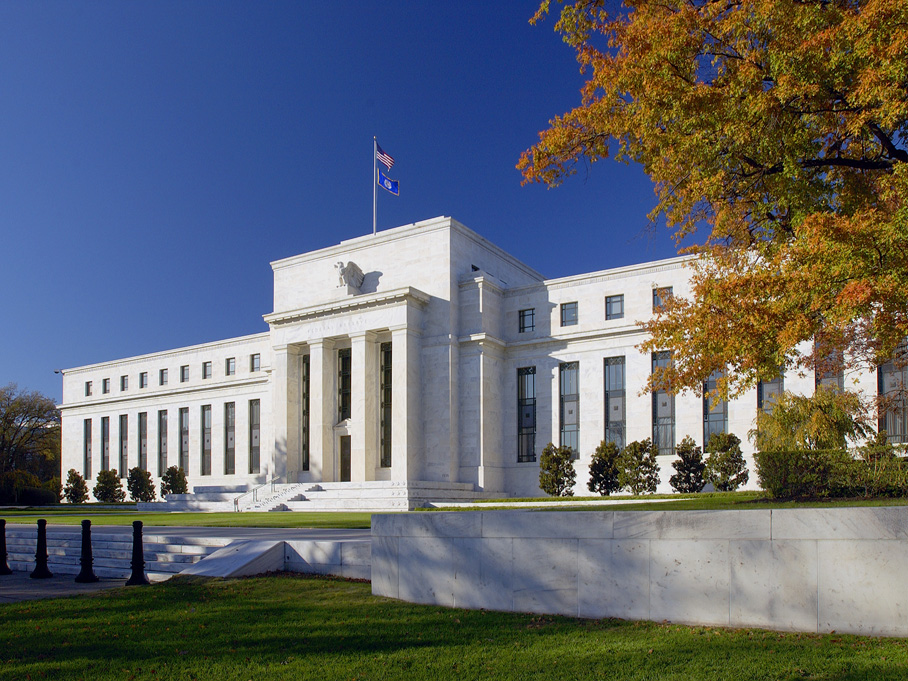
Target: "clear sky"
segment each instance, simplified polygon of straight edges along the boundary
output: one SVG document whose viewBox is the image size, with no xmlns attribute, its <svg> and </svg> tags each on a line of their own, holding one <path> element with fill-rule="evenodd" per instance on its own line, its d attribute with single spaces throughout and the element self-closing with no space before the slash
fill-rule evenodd
<svg viewBox="0 0 908 681">
<path fill-rule="evenodd" d="M 609 161 L 592 165 L 556 189 L 522 185 L 514 164 L 551 117 L 578 105 L 582 78 L 572 52 L 553 31 L 554 20 L 530 27 L 536 0 L 371 2 L 83 1 L 8 0 L 0 4 L 0 386 L 12 381 L 60 400 L 61 382 L 56 370 L 268 330 L 261 317 L 272 310 L 272 273 L 268 262 L 372 232 L 372 135 L 397 161 L 389 175 L 400 182 L 400 198 L 379 191 L 378 230 L 442 215 L 450 215 L 551 278 L 672 256 L 675 248 L 665 231 L 648 232 L 646 215 L 655 202 L 652 185 L 639 168 Z"/>
</svg>

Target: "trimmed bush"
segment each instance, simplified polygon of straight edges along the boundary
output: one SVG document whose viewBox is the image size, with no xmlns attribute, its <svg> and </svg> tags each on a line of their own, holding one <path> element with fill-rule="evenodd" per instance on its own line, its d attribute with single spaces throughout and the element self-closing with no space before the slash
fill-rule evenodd
<svg viewBox="0 0 908 681">
<path fill-rule="evenodd" d="M 748 482 L 749 476 L 740 446 L 740 439 L 729 433 L 714 433 L 707 444 L 706 450 L 709 455 L 706 462 L 705 477 L 707 481 L 712 484 L 716 490 L 721 492 L 734 491 Z"/>
<path fill-rule="evenodd" d="M 126 495 L 116 469 L 99 471 L 92 494 L 99 502 L 112 503 L 120 502 L 124 501 Z"/>
<path fill-rule="evenodd" d="M 59 504 L 59 496 L 55 491 L 44 487 L 24 487 L 19 493 L 18 504 L 28 506 L 44 506 Z"/>
<path fill-rule="evenodd" d="M 80 504 L 84 503 L 88 500 L 89 496 L 87 485 L 82 475 L 74 469 L 70 469 L 68 472 L 66 485 L 64 489 L 64 496 L 69 503 L 74 504 Z"/>
<path fill-rule="evenodd" d="M 755 454 L 756 466 L 759 484 L 774 498 L 821 498 L 833 496 L 847 496 L 855 491 L 855 462 L 845 450 L 788 450 L 762 451 Z"/>
<path fill-rule="evenodd" d="M 552 443 L 548 443 L 542 452 L 540 458 L 540 464 L 539 483 L 540 489 L 551 496 L 574 496 L 573 489 L 576 479 L 576 472 L 572 464 L 573 453 L 572 448 L 565 446 L 555 447 Z"/>
<path fill-rule="evenodd" d="M 690 436 L 686 436 L 677 447 L 676 452 L 679 458 L 671 463 L 676 472 L 670 479 L 670 485 L 676 491 L 683 494 L 699 493 L 706 484 L 704 473 L 706 465 L 703 461 L 701 449 Z"/>
<path fill-rule="evenodd" d="M 183 469 L 176 466 L 169 466 L 161 477 L 161 484 L 160 489 L 162 497 L 169 494 L 185 494 L 188 490 L 187 478 Z"/>
<path fill-rule="evenodd" d="M 129 470 L 127 481 L 127 489 L 133 501 L 142 502 L 151 502 L 155 500 L 156 496 L 154 485 L 152 478 L 149 472 L 138 467 L 135 467 Z"/>
<path fill-rule="evenodd" d="M 618 464 L 619 474 L 618 481 L 621 487 L 629 490 L 634 494 L 655 493 L 659 480 L 659 468 L 651 440 L 648 438 L 642 441 L 637 441 L 629 443 L 622 453 Z"/>
<path fill-rule="evenodd" d="M 618 461 L 620 457 L 620 451 L 616 443 L 602 441 L 595 451 L 590 464 L 590 479 L 588 483 L 588 489 L 603 496 L 607 496 L 620 489 L 618 478 Z"/>
</svg>

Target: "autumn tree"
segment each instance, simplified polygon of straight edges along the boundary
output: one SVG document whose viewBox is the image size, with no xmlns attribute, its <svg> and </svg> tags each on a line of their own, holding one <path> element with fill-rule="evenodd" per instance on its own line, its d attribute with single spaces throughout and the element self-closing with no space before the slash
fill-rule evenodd
<svg viewBox="0 0 908 681">
<path fill-rule="evenodd" d="M 650 388 L 697 389 L 714 371 L 727 371 L 717 390 L 733 396 L 784 368 L 814 369 L 827 357 L 844 357 L 848 365 L 886 360 L 908 332 L 908 5 L 900 0 L 737 0 L 723 3 L 706 0 L 579 0 L 563 5 L 556 25 L 588 76 L 579 107 L 555 119 L 517 163 L 526 181 L 557 185 L 582 163 L 608 158 L 641 163 L 655 184 L 656 204 L 649 218 L 664 216 L 678 243 L 696 233 L 709 236 L 685 250 L 694 254 L 690 296 L 672 297 L 645 327 L 652 334 L 642 350 L 672 349 L 674 363 L 652 375 Z M 545 0 L 533 21 L 542 20 L 551 7 Z M 803 340 L 823 339 L 809 350 Z"/>
<path fill-rule="evenodd" d="M 53 400 L 35 391 L 19 390 L 15 383 L 0 387 L 0 473 L 23 472 L 32 473 L 44 481 L 60 475 L 60 415 Z"/>
</svg>

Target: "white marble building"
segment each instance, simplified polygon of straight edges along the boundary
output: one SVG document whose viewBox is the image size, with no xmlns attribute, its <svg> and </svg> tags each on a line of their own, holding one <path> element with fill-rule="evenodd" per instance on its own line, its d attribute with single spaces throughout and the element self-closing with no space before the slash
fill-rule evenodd
<svg viewBox="0 0 908 681">
<path fill-rule="evenodd" d="M 406 490 L 423 485 L 457 496 L 473 492 L 518 496 L 538 496 L 538 456 L 547 442 L 572 444 L 578 452 L 576 493 L 586 493 L 587 465 L 596 446 L 607 436 L 628 442 L 649 437 L 661 442 L 662 491 L 667 491 L 674 445 L 688 434 L 702 444 L 710 429 L 736 433 L 749 454 L 748 431 L 752 429 L 759 398 L 757 389 L 709 412 L 696 394 L 650 396 L 641 392 L 657 356 L 636 350 L 643 336 L 635 322 L 649 318 L 663 288 L 682 295 L 689 289 L 684 257 L 550 280 L 451 218 L 442 217 L 384 231 L 274 262 L 274 309 L 263 317 L 270 327 L 265 333 L 70 369 L 63 372 L 63 472 L 75 467 L 90 483 L 101 468 L 144 467 L 157 479 L 168 465 L 183 465 L 192 489 L 245 490 L 277 478 L 281 483 L 346 483 L 349 487 Z M 784 389 L 812 392 L 815 376 L 784 376 Z M 873 395 L 878 387 L 875 370 L 855 377 L 856 387 Z M 760 389 L 767 395 L 781 386 L 768 384 Z"/>
</svg>

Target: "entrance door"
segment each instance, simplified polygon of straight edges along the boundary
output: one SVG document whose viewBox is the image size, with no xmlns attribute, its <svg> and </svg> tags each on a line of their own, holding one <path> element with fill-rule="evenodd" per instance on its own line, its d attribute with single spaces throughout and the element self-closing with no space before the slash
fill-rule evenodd
<svg viewBox="0 0 908 681">
<path fill-rule="evenodd" d="M 351 436 L 340 436 L 340 481 L 345 482 L 351 481 Z"/>
</svg>

